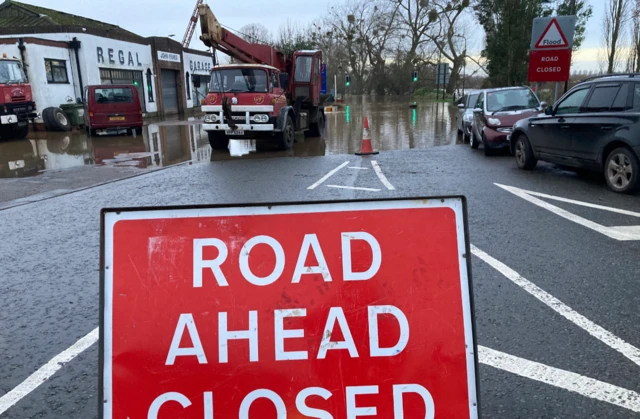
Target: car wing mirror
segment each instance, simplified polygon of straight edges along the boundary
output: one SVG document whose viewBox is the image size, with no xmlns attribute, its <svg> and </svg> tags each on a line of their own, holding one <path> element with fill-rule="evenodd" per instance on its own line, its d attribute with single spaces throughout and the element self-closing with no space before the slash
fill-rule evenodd
<svg viewBox="0 0 640 419">
<path fill-rule="evenodd" d="M 547 107 L 545 110 L 545 115 L 550 115 L 550 116 L 554 115 L 554 112 L 552 107 Z"/>
<path fill-rule="evenodd" d="M 287 73 L 282 73 L 279 75 L 280 87 L 285 90 L 289 90 L 289 74 Z"/>
<path fill-rule="evenodd" d="M 465 109 L 465 105 L 461 103 L 462 104 L 459 104 L 457 105 L 459 109 Z"/>
</svg>

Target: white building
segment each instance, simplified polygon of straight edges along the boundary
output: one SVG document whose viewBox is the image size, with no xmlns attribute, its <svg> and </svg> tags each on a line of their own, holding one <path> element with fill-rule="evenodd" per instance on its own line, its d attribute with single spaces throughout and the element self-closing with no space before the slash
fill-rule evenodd
<svg viewBox="0 0 640 419">
<path fill-rule="evenodd" d="M 53 10 L 8 0 L 0 5 L 0 57 L 3 53 L 23 61 L 39 113 L 47 107 L 73 102 L 82 97 L 84 86 L 99 84 L 132 84 L 136 86 L 145 116 L 165 115 L 184 112 L 200 105 L 200 99 L 206 90 L 206 85 L 201 82 L 207 79 L 212 60 L 208 53 L 192 50 L 183 50 L 180 44 L 168 38 L 145 38 L 113 25 Z"/>
</svg>

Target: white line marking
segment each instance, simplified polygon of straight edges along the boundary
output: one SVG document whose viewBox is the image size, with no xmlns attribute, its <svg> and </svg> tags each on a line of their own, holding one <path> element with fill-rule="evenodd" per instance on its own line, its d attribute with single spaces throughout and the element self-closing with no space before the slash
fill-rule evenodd
<svg viewBox="0 0 640 419">
<path fill-rule="evenodd" d="M 588 202 L 579 201 L 561 197 L 546 194 L 532 191 L 520 189 L 530 195 L 545 198 L 562 202 L 574 204 L 580 206 L 597 209 L 640 218 L 640 213 L 611 207 L 588 203 Z M 510 190 L 507 188 L 515 188 L 495 183 L 495 185 L 505 189 Z"/>
<path fill-rule="evenodd" d="M 621 241 L 640 240 L 640 236 L 617 230 L 599 224 L 541 200 L 533 196 L 534 194 L 539 195 L 539 194 L 514 187 L 495 183 L 495 185 L 538 206 L 548 210 L 557 215 L 571 221 L 600 233 L 608 237 Z M 624 211 L 622 210 L 617 210 L 613 212 Z M 565 200 L 563 198 L 556 200 Z M 545 197 L 551 197 L 550 195 Z M 613 210 L 611 207 L 609 210 Z"/>
<path fill-rule="evenodd" d="M 350 166 L 347 168 L 351 169 L 360 170 L 368 170 L 368 168 L 364 167 L 360 167 Z"/>
<path fill-rule="evenodd" d="M 473 254 L 498 271 L 507 278 L 562 316 L 587 332 L 594 337 L 615 350 L 619 352 L 640 367 L 640 350 L 588 319 L 559 300 L 520 275 L 515 271 L 504 264 L 473 245 L 470 246 Z"/>
<path fill-rule="evenodd" d="M 308 190 L 312 190 L 323 183 L 337 172 L 346 166 L 351 162 L 347 161 L 346 161 L 339 166 L 332 170 L 315 183 L 309 187 L 308 186 Z"/>
<path fill-rule="evenodd" d="M 333 185 L 327 185 L 327 187 L 334 188 L 344 189 L 355 190 L 367 191 L 378 192 L 381 190 L 379 189 L 370 188 L 362 187 L 353 187 L 349 186 Z"/>
<path fill-rule="evenodd" d="M 526 378 L 541 382 L 579 394 L 583 396 L 613 404 L 640 413 L 640 394 L 632 391 L 571 372 L 514 356 L 479 345 L 478 350 L 479 362 Z"/>
<path fill-rule="evenodd" d="M 618 226 L 610 227 L 611 229 L 625 234 L 630 235 L 638 236 L 638 240 L 640 240 L 640 225 L 637 225 L 633 226 Z"/>
<path fill-rule="evenodd" d="M 38 387 L 51 377 L 67 363 L 98 341 L 99 337 L 99 328 L 96 328 L 79 340 L 73 345 L 53 358 L 48 362 L 32 374 L 16 387 L 0 398 L 0 415 L 7 411 L 11 407 Z"/>
<path fill-rule="evenodd" d="M 383 173 L 380 167 L 377 162 L 378 161 L 372 160 L 371 163 L 377 175 L 380 180 L 388 190 L 395 190 L 395 187 L 391 184 Z"/>
</svg>

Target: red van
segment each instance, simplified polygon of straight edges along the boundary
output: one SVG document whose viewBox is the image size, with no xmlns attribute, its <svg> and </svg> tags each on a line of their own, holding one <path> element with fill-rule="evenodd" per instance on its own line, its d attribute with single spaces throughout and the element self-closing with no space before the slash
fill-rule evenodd
<svg viewBox="0 0 640 419">
<path fill-rule="evenodd" d="M 141 134 L 143 122 L 142 117 L 142 110 L 137 90 L 134 85 L 94 85 L 85 87 L 84 118 L 85 125 L 90 135 L 95 136 L 98 132 L 115 133 L 127 132 L 136 130 L 136 134 Z"/>
</svg>

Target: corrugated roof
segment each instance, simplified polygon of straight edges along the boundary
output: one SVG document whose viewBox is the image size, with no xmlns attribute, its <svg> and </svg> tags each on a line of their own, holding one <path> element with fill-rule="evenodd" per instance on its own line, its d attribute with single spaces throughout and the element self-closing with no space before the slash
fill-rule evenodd
<svg viewBox="0 0 640 419">
<path fill-rule="evenodd" d="M 47 8 L 31 5 L 10 0 L 6 0 L 4 3 L 0 4 L 0 28 L 32 27 L 71 26 L 75 26 L 105 30 L 137 36 L 139 35 L 134 34 L 115 25 Z"/>
</svg>

